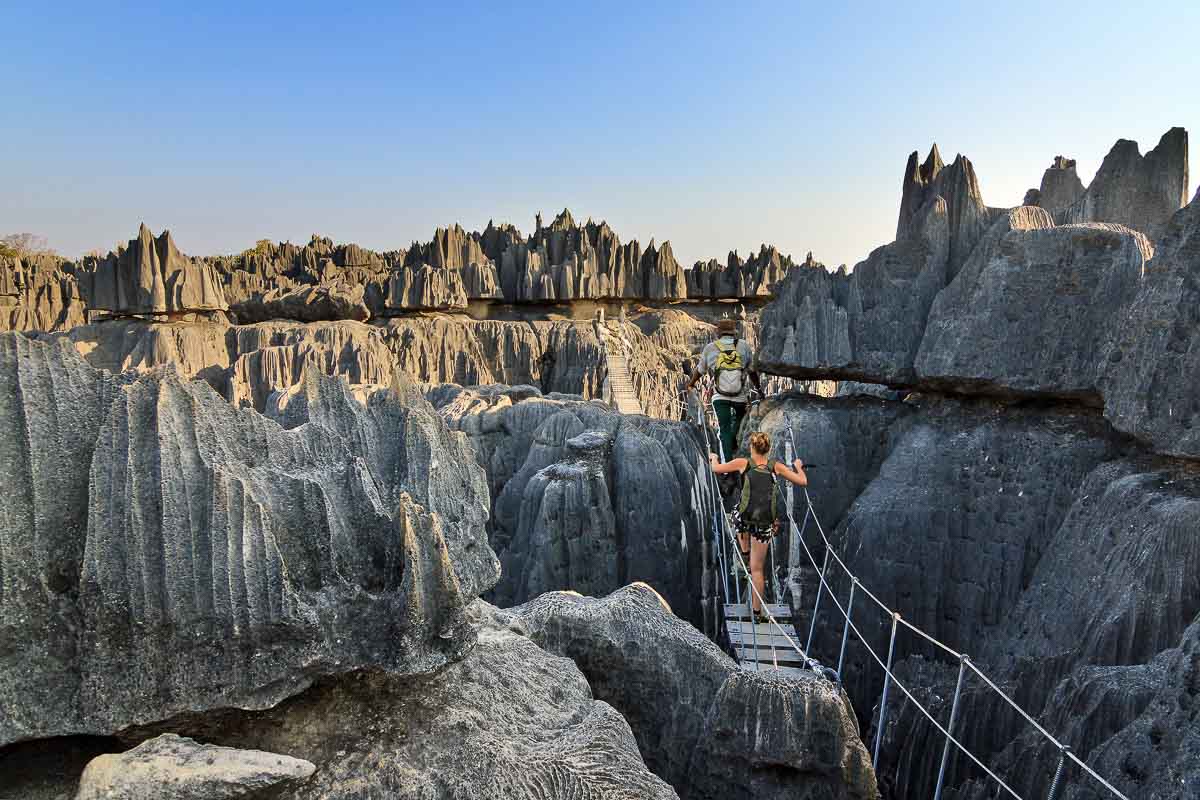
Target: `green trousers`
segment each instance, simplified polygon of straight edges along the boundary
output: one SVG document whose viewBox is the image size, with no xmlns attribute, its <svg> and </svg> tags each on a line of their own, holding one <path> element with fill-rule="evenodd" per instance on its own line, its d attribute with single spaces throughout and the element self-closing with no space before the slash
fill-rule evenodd
<svg viewBox="0 0 1200 800">
<path fill-rule="evenodd" d="M 713 406 L 718 422 L 723 453 L 718 454 L 724 462 L 734 459 L 739 429 L 746 414 L 747 404 L 720 399 L 713 399 Z"/>
</svg>

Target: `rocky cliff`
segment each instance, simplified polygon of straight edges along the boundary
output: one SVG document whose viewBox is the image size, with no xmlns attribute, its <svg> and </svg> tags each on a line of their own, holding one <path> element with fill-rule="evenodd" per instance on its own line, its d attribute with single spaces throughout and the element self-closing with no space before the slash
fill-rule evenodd
<svg viewBox="0 0 1200 800">
<path fill-rule="evenodd" d="M 203 383 L 183 381 L 170 370 L 117 378 L 89 367 L 70 348 L 33 342 L 11 332 L 0 339 L 0 411 L 5 428 L 25 435 L 6 438 L 0 462 L 4 470 L 0 619 L 8 647 L 0 660 L 1 742 L 72 733 L 106 733 L 173 714 L 232 706 L 264 708 L 302 690 L 318 677 L 370 666 L 399 674 L 426 672 L 461 656 L 472 640 L 461 614 L 468 602 L 496 582 L 498 565 L 484 538 L 487 485 L 462 437 L 452 434 L 421 398 L 397 390 L 375 394 L 366 407 L 350 398 L 343 384 L 312 372 L 306 383 L 304 424 L 288 430 L 252 411 L 237 410 Z"/>
<path fill-rule="evenodd" d="M 1166 735 L 1177 708 L 1155 697 L 1183 698 L 1182 716 L 1192 713 L 1186 699 L 1188 633 L 1200 619 L 1200 591 L 1189 578 L 1200 562 L 1200 550 L 1191 534 L 1198 523 L 1200 472 L 1190 461 L 1162 457 L 1113 430 L 1097 411 L 1074 405 L 1053 406 L 914 395 L 906 402 L 792 395 L 763 404 L 750 426 L 771 432 L 781 457 L 789 419 L 802 457 L 822 467 L 810 472 L 810 490 L 825 528 L 845 563 L 877 597 L 911 622 L 970 657 L 1041 722 L 1129 796 L 1140 796 L 1159 779 L 1152 764 L 1194 782 L 1188 738 Z M 973 676 L 967 682 L 957 735 L 1025 797 L 1046 791 L 1057 754 L 995 694 Z M 895 796 L 923 796 L 933 791 L 941 752 L 937 733 L 905 697 L 894 692 L 879 775 Z M 896 643 L 897 673 L 941 721 L 947 718 L 958 666 L 924 640 L 903 630 Z M 851 638 L 842 678 L 866 729 L 876 724 L 882 674 L 873 658 Z M 843 623 L 825 597 L 812 653 L 826 662 L 836 660 Z M 952 762 L 948 784 L 965 797 L 991 797 L 995 787 L 960 757 Z M 889 621 L 866 601 L 855 605 L 855 623 L 878 653 L 887 652 Z M 812 569 L 797 569 L 788 578 L 801 614 L 810 614 L 816 585 Z M 837 568 L 829 580 L 843 605 L 851 587 Z M 805 540 L 819 561 L 821 540 L 810 527 Z M 1097 786 L 1072 773 L 1083 798 Z"/>
<path fill-rule="evenodd" d="M 1065 399 L 1102 407 L 1113 425 L 1169 455 L 1200 457 L 1193 435 L 1195 382 L 1186 366 L 1196 333 L 1186 299 L 1198 256 L 1195 245 L 1200 211 L 1194 201 L 1156 227 L 1157 249 L 1140 232 L 1109 221 L 1056 225 L 1046 211 L 1032 207 L 989 213 L 990 225 L 974 242 L 965 260 L 955 270 L 955 242 L 960 254 L 976 230 L 949 212 L 959 200 L 946 201 L 937 182 L 948 170 L 935 158 L 919 169 L 913 157 L 914 176 L 906 182 L 900 229 L 905 236 L 879 249 L 847 275 L 799 269 L 778 287 L 778 299 L 762 311 L 760 363 L 764 371 L 804 378 L 843 378 L 906 387 L 1003 397 L 1020 395 Z M 950 187 L 970 186 L 970 181 L 952 180 Z M 1176 142 L 1174 131 L 1163 142 Z"/>
<path fill-rule="evenodd" d="M 601 405 L 554 396 L 544 397 L 535 389 L 502 387 L 467 389 L 449 386 L 433 389 L 430 398 L 451 427 L 467 434 L 489 479 L 493 501 L 488 536 L 503 565 L 501 579 L 489 597 L 502 606 L 524 602 L 548 591 L 567 589 L 603 596 L 635 580 L 655 586 L 680 614 L 700 625 L 700 544 L 708 535 L 715 501 L 704 477 L 707 463 L 695 431 L 688 425 L 620 415 Z"/>
</svg>

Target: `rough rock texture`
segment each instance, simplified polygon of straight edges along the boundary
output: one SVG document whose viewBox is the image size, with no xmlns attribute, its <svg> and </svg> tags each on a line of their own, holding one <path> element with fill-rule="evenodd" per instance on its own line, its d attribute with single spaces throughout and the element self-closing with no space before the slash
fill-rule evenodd
<svg viewBox="0 0 1200 800">
<path fill-rule="evenodd" d="M 918 209 L 919 218 L 906 227 L 905 237 L 873 251 L 866 261 L 859 263 L 851 274 L 841 271 L 832 274 L 819 267 L 794 270 L 777 288 L 777 299 L 762 311 L 758 364 L 763 371 L 798 378 L 845 378 L 903 385 L 914 381 L 913 362 L 923 334 L 926 316 L 937 294 L 947 283 L 950 252 L 950 231 L 946 204 L 939 194 Z"/>
<path fill-rule="evenodd" d="M 1057 216 L 1058 221 L 1067 223 L 1104 222 L 1121 224 L 1144 233 L 1153 241 L 1157 241 L 1164 227 L 1173 214 L 1186 204 L 1189 183 L 1188 164 L 1188 135 L 1183 128 L 1175 127 L 1164 134 L 1157 146 L 1142 157 L 1136 142 L 1124 139 L 1118 140 L 1103 161 L 1092 182 L 1080 198 Z"/>
<path fill-rule="evenodd" d="M 1074 406 L 1050 407 L 914 396 L 904 403 L 792 396 L 774 399 L 753 422 L 775 435 L 781 417 L 792 417 L 799 446 L 809 460 L 841 459 L 848 464 L 826 479 L 821 467 L 810 472 L 814 501 L 839 555 L 872 592 L 914 624 L 960 651 L 964 651 L 1026 709 L 1131 797 L 1147 796 L 1152 787 L 1197 779 L 1194 741 L 1175 732 L 1194 711 L 1188 689 L 1190 635 L 1200 609 L 1200 585 L 1190 578 L 1200 567 L 1200 472 L 1189 462 L 1155 456 L 1113 432 L 1099 413 Z M 958 730 L 961 740 L 1009 781 L 1022 796 L 1044 795 L 1055 765 L 1054 752 L 996 695 L 974 677 L 967 682 Z M 941 742 L 912 704 L 894 691 L 879 773 L 893 796 L 930 796 L 936 781 Z M 899 676 L 942 721 L 948 716 L 957 668 L 944 654 L 903 629 L 895 644 Z M 852 638 L 842 678 L 871 736 L 883 677 L 875 662 Z M 843 625 L 825 597 L 812 654 L 828 663 L 836 659 Z M 994 788 L 961 758 L 952 761 L 948 779 L 954 797 L 994 797 Z M 855 603 L 855 621 L 878 653 L 887 650 L 889 623 L 869 602 Z M 829 581 L 843 604 L 850 589 L 843 573 L 835 568 Z M 840 517 L 837 485 L 844 482 L 855 497 Z M 813 599 L 810 588 L 798 601 L 805 614 Z M 871 427 L 873 437 L 853 433 L 852 423 Z M 1070 781 L 1081 788 L 1089 784 L 1074 772 Z"/>
<path fill-rule="evenodd" d="M 879 249 L 850 274 L 801 269 L 791 272 L 777 289 L 777 299 L 763 309 L 759 368 L 768 373 L 802 379 L 848 379 L 891 386 L 1001 397 L 1032 396 L 1102 407 L 1111 424 L 1165 454 L 1200 458 L 1196 424 L 1200 417 L 1194 279 L 1200 256 L 1200 205 L 1195 201 L 1154 226 L 1157 248 L 1141 233 L 1115 223 L 1053 224 L 1046 210 L 1028 206 L 980 215 L 942 213 L 941 194 L 929 196 L 952 168 L 939 168 L 935 152 L 923 167 L 910 158 L 912 178 L 906 182 L 900 229 L 905 238 Z M 1121 187 L 1141 174 L 1157 186 L 1181 172 L 1178 148 L 1182 131 L 1171 131 L 1156 150 L 1123 173 L 1114 166 L 1094 181 Z M 977 220 L 994 219 L 955 273 L 954 243 L 971 241 Z M 945 178 L 950 186 L 971 187 L 971 180 Z M 975 194 L 966 190 L 948 193 L 960 198 Z M 1130 199 L 1140 209 L 1149 204 Z"/>
<path fill-rule="evenodd" d="M 224 744 L 290 754 L 316 764 L 316 774 L 289 797 L 301 800 L 504 798 L 531 800 L 566 797 L 588 800 L 677 797 L 669 786 L 646 769 L 628 724 L 609 704 L 594 698 L 584 677 L 570 660 L 545 653 L 517 627 L 496 619 L 495 609 L 477 602 L 470 612 L 478 618 L 478 643 L 466 657 L 425 678 L 405 679 L 373 673 L 359 673 L 324 682 L 266 712 L 235 713 L 180 724 L 197 735 L 218 730 Z"/>
<path fill-rule="evenodd" d="M 156 240 L 143 223 L 136 238 L 130 240 L 126 247 L 90 265 L 91 269 L 80 276 L 89 309 L 121 315 L 156 314 L 226 310 L 228 306 L 217 275 L 209 264 L 184 257 L 178 250 L 169 232 L 165 230 Z"/>
<path fill-rule="evenodd" d="M 1116 427 L 1141 438 L 1159 452 L 1200 459 L 1200 192 L 1196 199 L 1173 216 L 1161 233 L 1155 256 L 1147 265 L 1137 295 L 1113 322 L 1104 357 L 1106 368 L 1100 380 L 1106 415 Z"/>
<path fill-rule="evenodd" d="M 931 311 L 916 363 L 922 385 L 953 388 L 958 391 L 998 394 L 1009 392 L 1080 398 L 1099 406 L 1098 380 L 1104 367 L 1104 345 L 1114 328 L 1113 311 L 1127 307 L 1137 294 L 1152 249 L 1143 235 L 1120 226 L 1095 224 L 1054 227 L 1046 211 L 1022 206 L 995 223 L 955 281 L 940 293 Z"/>
<path fill-rule="evenodd" d="M 743 794 L 768 798 L 877 798 L 869 755 L 861 743 L 851 709 L 837 686 L 814 674 L 791 678 L 744 672 L 715 645 L 690 626 L 677 619 L 650 587 L 635 584 L 599 600 L 570 593 L 546 594 L 512 611 L 534 640 L 552 652 L 572 658 L 588 679 L 596 696 L 617 708 L 628 719 L 649 768 L 675 786 L 681 798 L 722 798 Z"/>
<path fill-rule="evenodd" d="M 790 256 L 783 255 L 775 247 L 762 244 L 758 253 L 743 261 L 736 251 L 729 252 L 724 265 L 714 259 L 707 262 L 697 262 L 687 273 L 687 296 L 692 299 L 739 299 L 770 295 L 774 284 L 783 278 L 788 271 L 796 267 Z M 803 266 L 811 267 L 816 265 L 810 252 Z"/>
<path fill-rule="evenodd" d="M 460 270 L 440 269 L 424 264 L 415 266 L 406 266 L 392 273 L 389 278 L 386 304 L 389 309 L 466 309 L 468 299 Z"/>
<path fill-rule="evenodd" d="M 315 771 L 314 765 L 306 761 L 272 753 L 200 744 L 190 739 L 164 733 L 122 754 L 99 756 L 88 764 L 81 778 L 75 800 L 154 800 L 168 796 L 177 800 L 263 800 L 289 795 Z"/>
<path fill-rule="evenodd" d="M 925 217 L 939 196 L 946 207 L 949 242 L 947 269 L 949 278 L 954 276 L 988 226 L 992 214 L 984 203 L 978 180 L 971 161 L 959 154 L 949 167 L 944 166 L 935 143 L 925 162 L 918 167 L 917 150 L 910 154 L 902 184 L 902 197 L 896 237 L 897 241 L 924 235 Z"/>
<path fill-rule="evenodd" d="M 1184 633 L 1178 648 L 1162 653 L 1153 666 L 1162 676 L 1156 683 L 1156 691 L 1141 714 L 1107 741 L 1094 753 L 1092 763 L 1101 774 L 1125 776 L 1122 783 L 1130 797 L 1200 797 L 1200 701 L 1200 617 Z M 1065 796 L 1071 800 L 1082 800 L 1089 795 L 1073 786 Z"/>
<path fill-rule="evenodd" d="M 178 713 L 230 706 L 265 708 L 308 686 L 314 678 L 368 666 L 402 674 L 429 671 L 461 655 L 471 642 L 462 609 L 496 580 L 498 564 L 483 538 L 488 488 L 463 438 L 450 432 L 422 399 L 402 387 L 374 394 L 364 408 L 341 383 L 310 371 L 301 401 L 288 405 L 289 431 L 252 411 L 235 409 L 202 382 L 184 382 L 169 370 L 118 379 L 92 369 L 70 350 L 6 333 L 0 341 L 0 413 L 6 429 L 26 432 L 22 437 L 4 437 L 4 513 L 0 515 L 0 624 L 10 645 L 0 655 L 0 742 L 78 732 L 108 733 Z"/>
<path fill-rule="evenodd" d="M 363 286 L 330 285 L 324 284 L 317 286 L 303 286 L 292 289 L 273 289 L 245 301 L 234 304 L 231 308 L 241 323 L 254 323 L 277 319 L 311 322 L 333 320 L 350 320 L 365 321 L 371 314 L 364 301 Z"/>
<path fill-rule="evenodd" d="M 685 424 L 622 416 L 596 403 L 542 397 L 533 387 L 465 389 L 441 386 L 429 395 L 451 427 L 468 435 L 489 478 L 493 500 L 490 540 L 503 565 L 502 577 L 490 597 L 500 605 L 516 604 L 550 590 L 569 589 L 595 595 L 606 594 L 632 581 L 645 581 L 663 594 L 682 615 L 700 624 L 700 544 L 709 534 L 713 498 L 704 474 L 706 459 L 694 431 Z"/>
<path fill-rule="evenodd" d="M 55 331 L 64 330 L 87 323 L 86 307 L 75 274 L 67 269 L 56 257 L 44 255 L 23 258 L 0 257 L 0 330 L 32 330 Z"/>
<path fill-rule="evenodd" d="M 1056 156 L 1051 166 L 1045 170 L 1041 182 L 1036 204 L 1045 209 L 1052 215 L 1063 213 L 1077 202 L 1084 193 L 1085 189 L 1077 174 L 1075 160 Z"/>
</svg>

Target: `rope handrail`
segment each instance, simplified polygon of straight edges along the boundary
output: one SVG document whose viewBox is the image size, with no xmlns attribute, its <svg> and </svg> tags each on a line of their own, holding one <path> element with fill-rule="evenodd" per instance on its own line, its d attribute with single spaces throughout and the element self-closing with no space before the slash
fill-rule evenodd
<svg viewBox="0 0 1200 800">
<path fill-rule="evenodd" d="M 853 588 L 864 592 L 889 616 L 927 641 L 952 655 L 963 663 L 1060 752 L 1059 775 L 1063 760 L 1070 760 L 1120 800 L 1129 800 L 1126 796 L 1081 759 L 1020 706 L 964 654 L 957 651 L 908 621 L 876 597 L 848 567 L 841 559 L 827 536 L 818 516 L 806 486 L 803 490 L 807 516 L 811 515 L 827 551 L 851 580 Z M 933 718 L 929 711 L 914 697 L 882 662 L 842 607 L 806 542 L 801 538 L 800 542 L 813 568 L 818 570 L 821 588 L 828 592 L 848 626 L 875 660 L 883 666 L 887 675 L 934 725 L 999 783 L 1016 796 L 1014 792 L 986 767 Z M 790 417 L 786 421 L 790 443 L 795 449 L 795 438 Z M 791 530 L 797 532 L 790 503 L 786 508 Z M 1053 787 L 1057 786 L 1057 778 Z"/>
</svg>

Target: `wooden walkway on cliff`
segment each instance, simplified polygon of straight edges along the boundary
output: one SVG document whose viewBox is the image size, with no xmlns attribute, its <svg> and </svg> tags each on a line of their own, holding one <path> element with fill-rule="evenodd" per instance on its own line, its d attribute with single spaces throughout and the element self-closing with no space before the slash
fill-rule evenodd
<svg viewBox="0 0 1200 800">
<path fill-rule="evenodd" d="M 613 330 L 613 322 L 599 324 L 598 328 L 605 355 L 608 389 L 608 398 L 621 414 L 643 414 L 644 410 L 636 393 L 629 367 L 628 359 L 631 354 L 631 347 L 619 329 Z"/>
</svg>

